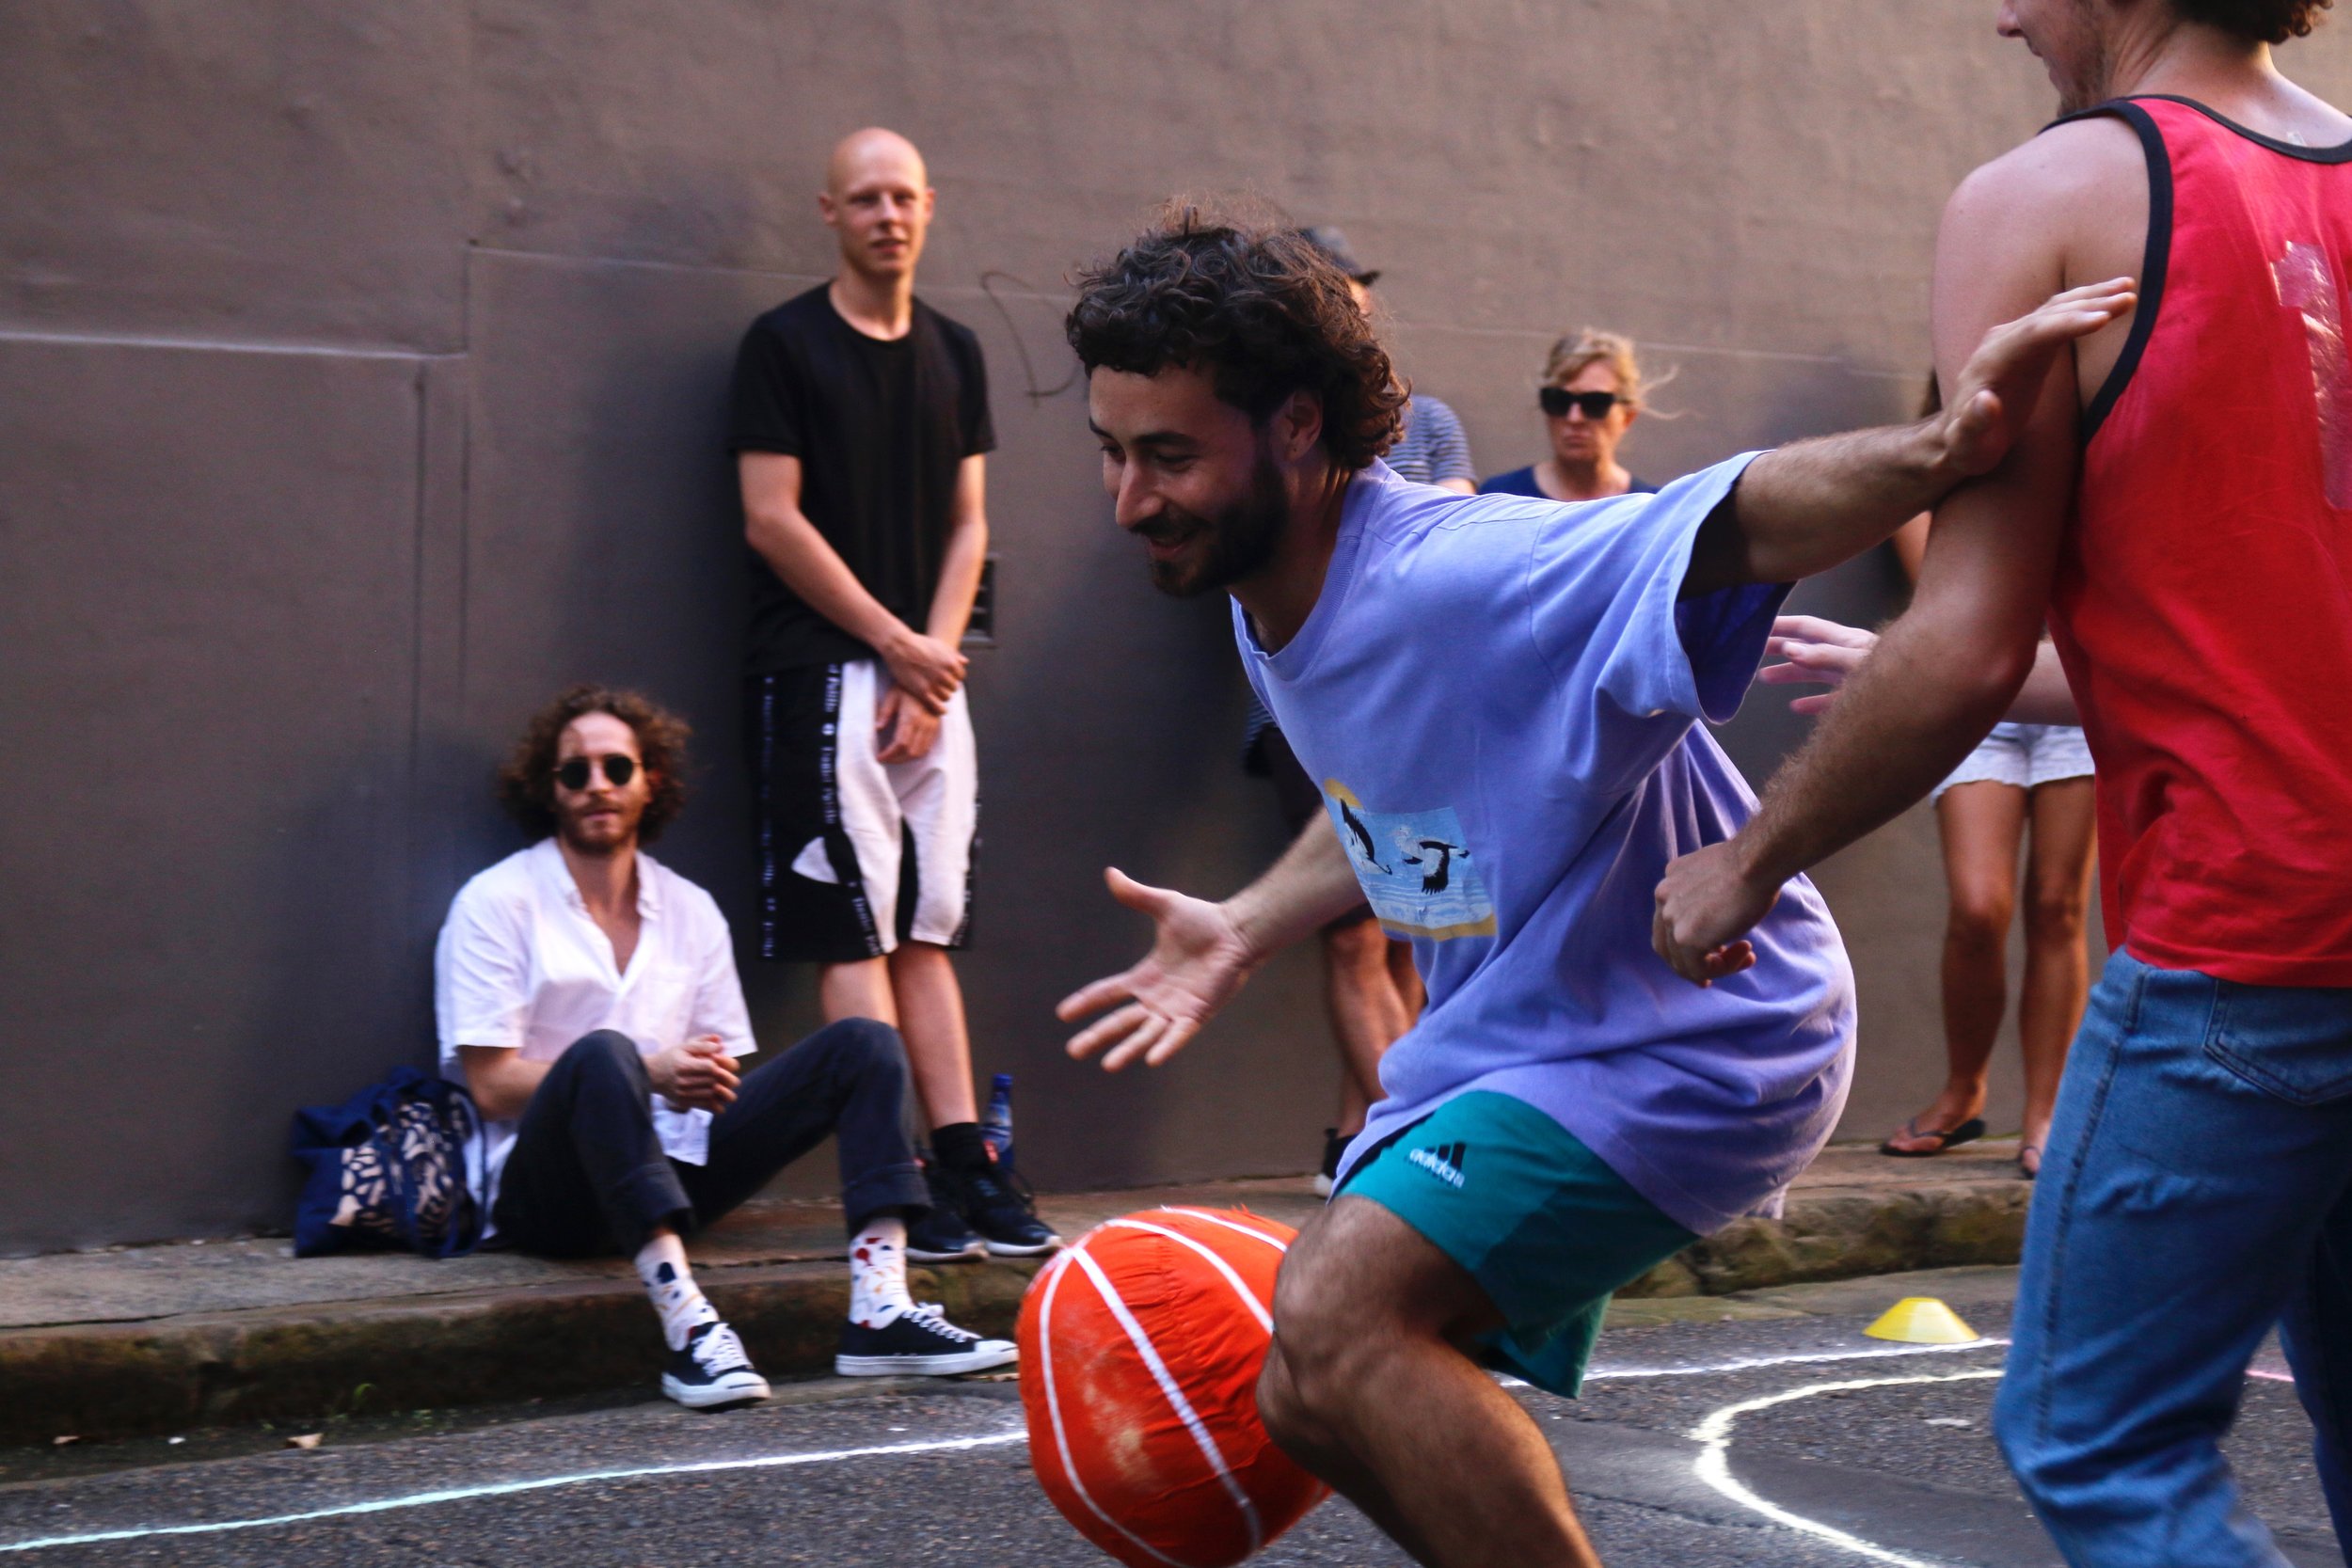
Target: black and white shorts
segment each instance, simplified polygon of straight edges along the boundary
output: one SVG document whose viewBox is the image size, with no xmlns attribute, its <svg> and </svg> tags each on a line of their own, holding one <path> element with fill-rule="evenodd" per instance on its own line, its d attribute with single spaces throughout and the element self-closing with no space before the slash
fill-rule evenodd
<svg viewBox="0 0 2352 1568">
<path fill-rule="evenodd" d="M 752 678 L 747 730 L 755 802 L 762 958 L 839 964 L 886 955 L 906 940 L 961 949 L 969 942 L 977 810 L 976 749 L 965 693 L 960 689 L 948 705 L 930 752 L 913 761 L 883 764 L 878 757 L 874 713 L 889 680 L 877 660 L 866 659 L 802 668 Z"/>
</svg>

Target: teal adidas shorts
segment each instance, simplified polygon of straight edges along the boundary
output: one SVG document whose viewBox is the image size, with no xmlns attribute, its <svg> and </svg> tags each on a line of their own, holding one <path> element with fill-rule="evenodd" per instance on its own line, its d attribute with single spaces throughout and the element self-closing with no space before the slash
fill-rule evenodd
<svg viewBox="0 0 2352 1568">
<path fill-rule="evenodd" d="M 1472 1275 L 1508 1325 L 1482 1340 L 1485 1364 L 1563 1396 L 1576 1396 L 1613 1292 L 1698 1239 L 1656 1208 L 1553 1118 L 1517 1099 L 1488 1090 L 1457 1097 L 1391 1137 L 1357 1164 L 1335 1195 L 1370 1199 L 1396 1215 Z"/>
</svg>

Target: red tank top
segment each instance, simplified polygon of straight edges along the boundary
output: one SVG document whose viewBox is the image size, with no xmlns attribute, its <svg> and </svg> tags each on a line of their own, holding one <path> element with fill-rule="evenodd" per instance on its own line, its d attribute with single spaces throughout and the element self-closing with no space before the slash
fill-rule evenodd
<svg viewBox="0 0 2352 1568">
<path fill-rule="evenodd" d="M 2352 145 L 2315 150 L 2265 138 L 2178 99 L 2142 98 L 2102 106 L 2137 130 L 2150 164 L 2152 204 L 2140 307 L 2122 358 L 2089 409 L 2075 515 L 2060 561 L 2051 621 L 2097 765 L 2098 842 L 2108 939 L 2148 963 L 2256 985 L 2352 987 L 2352 365 L 2344 335 L 2352 305 Z"/>
</svg>

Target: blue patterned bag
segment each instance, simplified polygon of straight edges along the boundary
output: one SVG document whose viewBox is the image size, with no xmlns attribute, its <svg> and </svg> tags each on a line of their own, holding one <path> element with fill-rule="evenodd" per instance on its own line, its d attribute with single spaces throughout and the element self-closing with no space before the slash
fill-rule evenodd
<svg viewBox="0 0 2352 1568">
<path fill-rule="evenodd" d="M 304 1107 L 294 1117 L 292 1151 L 309 1171 L 296 1209 L 294 1243 L 297 1258 L 361 1248 L 404 1249 L 440 1259 L 469 1252 L 480 1239 L 484 1216 L 467 1183 L 467 1149 L 482 1130 L 478 1113 L 463 1087 L 404 1066 L 338 1107 Z"/>
</svg>

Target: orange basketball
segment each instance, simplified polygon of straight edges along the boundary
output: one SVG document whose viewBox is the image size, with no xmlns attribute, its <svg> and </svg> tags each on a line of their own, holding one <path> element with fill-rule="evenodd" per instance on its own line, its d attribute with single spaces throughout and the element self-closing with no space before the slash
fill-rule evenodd
<svg viewBox="0 0 2352 1568">
<path fill-rule="evenodd" d="M 1270 1341 L 1273 1281 L 1294 1230 L 1241 1210 L 1160 1208 L 1110 1220 L 1087 1233 L 1041 1272 L 1026 1293 L 1017 1330 L 1032 1466 L 1050 1499 L 1083 1535 L 1131 1568 L 1219 1568 L 1241 1561 L 1301 1518 L 1327 1490 L 1275 1447 L 1256 1413 L 1255 1386 Z"/>
</svg>

